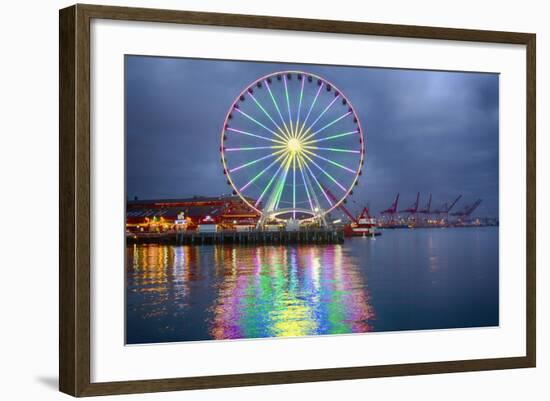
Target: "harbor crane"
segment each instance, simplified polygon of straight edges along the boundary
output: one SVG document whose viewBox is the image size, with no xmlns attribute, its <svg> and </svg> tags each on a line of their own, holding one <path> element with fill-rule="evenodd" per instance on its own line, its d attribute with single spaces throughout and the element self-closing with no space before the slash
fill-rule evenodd
<svg viewBox="0 0 550 401">
<path fill-rule="evenodd" d="M 420 192 L 417 192 L 417 195 L 415 203 L 410 206 L 410 207 L 400 211 L 400 212 L 405 213 L 409 213 L 410 215 L 415 214 L 417 213 L 419 205 L 419 200 Z"/>
<path fill-rule="evenodd" d="M 338 207 L 349 219 L 351 223 L 358 223 L 358 217 L 354 216 L 345 206 L 343 201 Z M 338 201 L 337 200 L 336 196 L 327 188 L 323 186 L 323 188 L 326 193 L 331 199 L 334 202 Z M 369 212 L 367 207 L 365 207 L 363 212 L 364 214 L 365 210 L 369 218 L 370 218 Z"/>
<path fill-rule="evenodd" d="M 462 218 L 468 218 L 478 207 L 481 203 L 483 199 L 477 199 L 473 204 L 467 205 L 461 210 L 457 212 L 451 213 L 452 216 L 456 216 Z"/>
<path fill-rule="evenodd" d="M 396 197 L 390 208 L 387 209 L 382 211 L 381 214 L 384 215 L 389 215 L 393 217 L 397 212 L 397 208 L 400 194 L 398 192 L 396 196 Z"/>
<path fill-rule="evenodd" d="M 425 208 L 418 210 L 418 212 L 416 213 L 428 215 L 431 213 L 431 206 L 432 198 L 432 194 L 430 193 L 428 202 L 427 203 Z"/>
<path fill-rule="evenodd" d="M 373 237 L 382 234 L 376 230 L 376 221 L 370 214 L 368 206 L 363 207 L 362 211 L 356 218 L 344 205 L 343 201 L 338 207 L 346 214 L 350 221 L 350 224 L 345 226 L 344 231 L 344 236 L 349 237 L 357 236 L 368 237 Z M 330 198 L 336 201 L 336 198 L 328 188 L 324 188 L 325 191 Z"/>
<path fill-rule="evenodd" d="M 450 206 L 446 203 L 445 203 L 438 209 L 433 211 L 432 213 L 435 214 L 441 214 L 448 215 L 449 213 L 460 199 L 462 198 L 462 194 L 461 193 L 450 205 Z"/>
</svg>

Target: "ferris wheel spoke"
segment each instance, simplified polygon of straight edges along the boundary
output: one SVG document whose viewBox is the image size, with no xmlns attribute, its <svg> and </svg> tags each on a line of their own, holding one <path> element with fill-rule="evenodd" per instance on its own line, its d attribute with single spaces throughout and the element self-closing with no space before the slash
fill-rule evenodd
<svg viewBox="0 0 550 401">
<path fill-rule="evenodd" d="M 253 183 L 257 180 L 267 171 L 281 159 L 286 154 L 284 153 L 271 163 L 265 168 L 261 171 L 248 182 L 242 187 L 239 189 L 239 193 L 243 191 L 247 188 Z"/>
<path fill-rule="evenodd" d="M 308 145 L 303 145 L 304 149 L 309 149 L 309 150 L 313 149 L 320 150 L 336 152 L 347 153 L 353 153 L 357 154 L 362 153 L 358 150 L 354 150 L 339 148 L 332 148 L 320 147 Z"/>
<path fill-rule="evenodd" d="M 305 171 L 305 175 L 310 188 L 310 192 L 311 192 L 314 203 L 317 206 L 312 209 L 315 213 L 323 209 L 322 205 L 317 195 L 317 193 L 315 187 L 312 182 L 310 178 L 307 170 L 303 170 Z M 324 195 L 323 190 L 321 185 L 319 188 L 323 194 Z M 306 163 L 302 157 L 302 163 Z"/>
<path fill-rule="evenodd" d="M 304 152 L 303 156 L 315 166 L 333 182 L 343 191 L 346 192 L 346 188 L 341 184 L 329 173 L 318 164 L 311 158 L 306 154 Z"/>
<path fill-rule="evenodd" d="M 283 117 L 278 104 L 273 94 L 270 86 L 267 80 L 264 80 L 264 84 L 265 84 L 267 88 L 273 103 L 276 109 L 285 129 L 287 139 L 290 139 L 289 130 Z"/>
<path fill-rule="evenodd" d="M 316 103 L 320 93 L 323 87 L 324 83 L 321 83 L 313 100 L 309 108 L 309 110 L 303 123 L 298 135 L 298 137 L 300 137 L 306 125 L 312 111 Z"/>
<path fill-rule="evenodd" d="M 323 116 L 332 106 L 340 96 L 341 95 L 338 95 L 334 97 L 334 98 L 325 108 L 314 121 L 301 135 L 298 139 L 302 139 L 306 134 L 308 132 L 312 129 L 315 125 Z"/>
<path fill-rule="evenodd" d="M 255 164 L 259 162 L 276 156 L 280 153 L 285 151 L 285 148 L 281 150 L 277 151 L 265 156 L 246 163 L 239 166 L 233 168 L 228 171 L 230 172 L 234 172 L 240 170 L 240 169 L 248 167 Z"/>
<path fill-rule="evenodd" d="M 341 164 L 332 160 L 319 155 L 306 149 L 303 150 L 310 155 L 327 162 L 333 165 L 343 169 L 353 174 L 356 174 L 356 171 Z"/>
<path fill-rule="evenodd" d="M 284 145 L 275 145 L 273 146 L 269 146 L 249 147 L 229 148 L 224 148 L 224 150 L 228 152 L 239 151 L 252 151 L 256 150 L 275 149 L 279 149 L 286 148 L 286 146 Z"/>
<path fill-rule="evenodd" d="M 283 141 L 289 139 L 280 135 L 263 124 L 245 112 L 244 112 L 238 108 L 235 108 L 235 110 L 247 118 L 266 130 L 270 132 L 274 135 L 283 140 Z"/>
<path fill-rule="evenodd" d="M 312 171 L 308 164 L 304 161 L 306 160 L 302 160 L 307 170 L 313 178 L 319 188 L 321 192 L 325 197 L 329 205 L 332 206 L 333 204 L 330 198 L 326 192 L 325 191 L 323 187 L 320 183 L 316 176 Z"/>
<path fill-rule="evenodd" d="M 339 138 L 359 133 L 358 129 L 353 131 L 351 131 L 337 134 L 326 137 L 316 139 L 308 140 L 304 140 L 302 144 L 307 145 L 311 144 L 325 141 Z"/>
<path fill-rule="evenodd" d="M 310 207 L 311 210 L 314 211 L 314 208 L 309 190 L 304 173 L 304 170 L 301 159 L 302 158 L 298 157 L 298 165 L 300 170 L 306 193 Z"/>
<path fill-rule="evenodd" d="M 304 86 L 305 82 L 305 77 L 302 76 L 300 93 L 298 105 L 297 114 L 296 127 L 296 131 L 300 130 L 299 129 L 299 125 L 301 110 L 302 103 L 303 97 Z M 297 133 L 294 135 L 297 136 Z"/>
<path fill-rule="evenodd" d="M 255 207 L 257 207 L 260 203 L 264 196 L 267 192 L 280 172 L 280 171 L 283 167 L 286 161 L 286 157 L 282 163 L 281 163 L 273 176 L 272 176 L 267 185 L 266 185 L 258 198 L 255 203 Z M 288 154 L 287 157 L 289 157 Z"/>
<path fill-rule="evenodd" d="M 286 100 L 289 118 L 290 131 L 291 137 L 294 135 L 294 131 L 292 117 L 290 105 L 290 100 L 288 90 L 287 79 L 285 74 L 283 78 L 285 90 Z"/>
<path fill-rule="evenodd" d="M 272 178 L 276 178 L 277 181 L 267 201 L 266 206 L 266 211 L 272 211 L 277 209 L 282 193 L 284 189 L 284 185 L 286 181 L 286 178 L 290 164 L 291 159 L 291 155 L 287 153 L 287 156 L 281 164 L 282 168 L 278 169 L 277 174 Z"/>
<path fill-rule="evenodd" d="M 320 132 L 333 125 L 339 121 L 346 117 L 352 113 L 353 112 L 349 111 L 348 112 L 342 115 L 324 126 L 316 131 L 302 139 L 305 141 L 311 138 Z"/>
<path fill-rule="evenodd" d="M 278 143 L 283 144 L 287 143 L 286 142 L 279 140 L 271 138 L 266 137 L 252 133 L 228 127 L 226 130 L 237 133 L 257 138 L 263 139 L 269 141 Z"/>
<path fill-rule="evenodd" d="M 270 120 L 280 132 L 284 132 L 284 131 L 275 121 L 269 113 L 261 104 L 252 93 L 249 92 L 249 96 L 253 99 L 256 104 L 260 109 Z"/>
<path fill-rule="evenodd" d="M 279 181 L 278 186 L 276 200 L 276 202 L 273 210 L 277 210 L 279 208 L 279 204 L 285 187 L 285 185 L 290 167 L 292 158 L 292 156 L 290 156 L 287 160 L 285 165 L 282 179 Z"/>
<path fill-rule="evenodd" d="M 294 154 L 292 158 L 293 170 L 293 209 L 297 209 L 296 208 L 296 155 Z M 295 210 L 293 210 L 293 219 L 297 218 L 296 217 L 296 213 Z"/>
</svg>

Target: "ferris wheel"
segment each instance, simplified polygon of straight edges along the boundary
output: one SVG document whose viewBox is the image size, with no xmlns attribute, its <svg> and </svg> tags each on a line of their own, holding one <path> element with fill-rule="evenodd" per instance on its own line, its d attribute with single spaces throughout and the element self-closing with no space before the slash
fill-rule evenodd
<svg viewBox="0 0 550 401">
<path fill-rule="evenodd" d="M 334 85 L 318 75 L 301 71 L 281 71 L 264 76 L 251 83 L 236 97 L 227 113 L 222 130 L 220 151 L 224 174 L 235 195 L 239 195 L 246 204 L 261 214 L 263 219 L 303 220 L 320 219 L 337 207 L 351 195 L 361 173 L 365 155 L 363 133 L 357 114 L 347 97 Z"/>
</svg>

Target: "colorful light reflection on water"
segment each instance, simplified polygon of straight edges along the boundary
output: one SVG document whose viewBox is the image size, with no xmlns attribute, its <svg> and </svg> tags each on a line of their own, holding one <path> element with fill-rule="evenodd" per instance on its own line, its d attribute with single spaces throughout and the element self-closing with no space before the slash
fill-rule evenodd
<svg viewBox="0 0 550 401">
<path fill-rule="evenodd" d="M 370 305 L 367 284 L 357 268 L 359 264 L 338 245 L 244 247 L 240 246 L 194 246 L 138 245 L 128 248 L 128 313 L 143 320 L 156 321 L 160 337 L 169 338 L 188 331 L 187 339 L 229 339 L 298 336 L 326 334 L 361 333 L 370 331 L 374 312 Z M 200 324 L 196 320 L 197 314 L 202 316 Z"/>
<path fill-rule="evenodd" d="M 301 336 L 331 334 L 494 326 L 499 325 L 499 283 L 498 228 L 478 228 L 407 230 L 386 230 L 381 238 L 376 240 L 357 238 L 348 240 L 342 245 L 264 246 L 193 246 L 139 245 L 127 247 L 126 308 L 126 343 L 131 344 L 207 340 Z"/>
</svg>

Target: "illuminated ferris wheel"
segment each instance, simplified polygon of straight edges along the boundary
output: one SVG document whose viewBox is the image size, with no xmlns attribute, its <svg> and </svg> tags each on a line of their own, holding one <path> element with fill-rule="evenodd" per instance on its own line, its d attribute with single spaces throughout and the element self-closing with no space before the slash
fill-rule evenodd
<svg viewBox="0 0 550 401">
<path fill-rule="evenodd" d="M 342 203 L 351 194 L 361 172 L 365 157 L 363 133 L 358 117 L 352 105 L 342 92 L 331 83 L 318 75 L 299 71 L 281 71 L 259 78 L 246 87 L 233 102 L 226 116 L 221 137 L 221 159 L 228 184 L 232 186 L 234 194 L 238 195 L 252 208 L 261 213 L 263 219 L 290 219 L 303 220 L 320 219 Z"/>
</svg>

